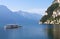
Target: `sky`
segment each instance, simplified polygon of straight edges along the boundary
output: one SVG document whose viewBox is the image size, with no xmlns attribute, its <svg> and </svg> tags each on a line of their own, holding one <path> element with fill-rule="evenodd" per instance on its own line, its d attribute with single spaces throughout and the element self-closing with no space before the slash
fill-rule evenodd
<svg viewBox="0 0 60 39">
<path fill-rule="evenodd" d="M 11 11 L 20 11 L 18 10 L 29 12 L 34 13 L 43 14 L 50 5 L 52 4 L 53 0 L 0 0 L 0 5 L 4 5 L 8 7 Z"/>
</svg>

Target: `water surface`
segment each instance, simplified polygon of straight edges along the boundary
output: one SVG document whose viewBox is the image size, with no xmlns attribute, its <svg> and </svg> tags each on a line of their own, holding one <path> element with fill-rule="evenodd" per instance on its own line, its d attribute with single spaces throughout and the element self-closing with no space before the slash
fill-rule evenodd
<svg viewBox="0 0 60 39">
<path fill-rule="evenodd" d="M 22 28 L 14 29 L 5 29 L 2 27 L 0 27 L 0 39 L 53 39 L 51 36 L 53 35 L 50 36 L 46 29 L 47 26 L 45 25 L 26 25 L 24 26 L 20 27 Z M 49 27 L 50 29 L 50 26 Z"/>
</svg>

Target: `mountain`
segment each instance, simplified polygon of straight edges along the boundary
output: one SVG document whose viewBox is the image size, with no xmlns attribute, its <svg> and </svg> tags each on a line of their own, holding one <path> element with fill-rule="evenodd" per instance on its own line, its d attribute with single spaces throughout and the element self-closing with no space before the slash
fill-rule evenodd
<svg viewBox="0 0 60 39">
<path fill-rule="evenodd" d="M 53 4 L 47 8 L 46 15 L 44 15 L 40 21 L 40 23 L 45 24 L 60 24 L 60 3 L 58 2 Z"/>
<path fill-rule="evenodd" d="M 39 19 L 41 18 L 41 15 L 35 14 L 30 13 L 22 11 L 14 12 L 13 12 L 6 7 L 7 6 L 1 5 L 0 6 L 0 24 L 13 24 L 11 23 L 16 24 L 14 23 L 19 24 L 25 25 L 32 24 L 38 24 Z"/>
<path fill-rule="evenodd" d="M 21 11 L 17 11 L 19 12 L 13 12 L 18 14 L 19 14 L 19 15 L 24 17 L 25 18 L 31 19 L 34 20 L 39 20 L 42 16 L 38 14 L 35 14 L 27 12 Z"/>
<path fill-rule="evenodd" d="M 15 14 L 6 7 L 7 6 L 0 5 L 0 23 L 4 23 L 2 24 L 7 23 L 14 23 L 16 18 L 18 17 L 15 17 L 19 15 Z"/>
</svg>

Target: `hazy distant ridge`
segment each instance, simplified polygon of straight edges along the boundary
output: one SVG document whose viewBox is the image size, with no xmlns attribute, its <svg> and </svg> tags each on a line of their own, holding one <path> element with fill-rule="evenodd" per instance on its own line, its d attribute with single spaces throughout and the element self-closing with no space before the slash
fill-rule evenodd
<svg viewBox="0 0 60 39">
<path fill-rule="evenodd" d="M 22 11 L 14 12 L 13 12 L 6 7 L 7 6 L 0 5 L 0 23 L 3 24 L 15 23 L 20 24 L 35 24 L 36 22 L 36 25 L 41 17 L 41 15 L 35 14 L 30 13 Z"/>
</svg>

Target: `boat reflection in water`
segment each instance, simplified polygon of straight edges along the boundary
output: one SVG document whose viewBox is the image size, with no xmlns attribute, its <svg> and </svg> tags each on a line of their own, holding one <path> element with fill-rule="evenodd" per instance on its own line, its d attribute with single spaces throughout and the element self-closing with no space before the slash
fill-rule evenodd
<svg viewBox="0 0 60 39">
<path fill-rule="evenodd" d="M 46 29 L 47 27 L 47 31 L 48 39 L 60 39 L 60 25 L 56 24 L 54 25 L 47 25 Z"/>
</svg>

